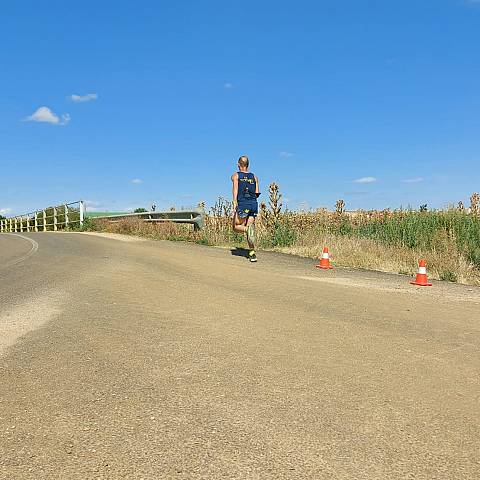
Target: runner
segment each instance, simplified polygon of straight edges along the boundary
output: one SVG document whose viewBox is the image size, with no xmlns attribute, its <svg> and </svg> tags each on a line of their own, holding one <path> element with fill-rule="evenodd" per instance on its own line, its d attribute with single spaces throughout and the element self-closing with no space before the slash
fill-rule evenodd
<svg viewBox="0 0 480 480">
<path fill-rule="evenodd" d="M 233 185 L 232 194 L 233 192 L 233 207 L 234 211 L 233 222 L 233 228 L 235 232 L 241 233 L 245 233 L 249 247 L 248 259 L 252 262 L 256 262 L 257 258 L 255 252 L 255 221 L 258 211 L 258 204 L 257 199 L 260 194 L 258 178 L 252 173 L 248 171 L 249 165 L 249 160 L 247 156 L 241 156 L 238 161 L 238 165 L 239 171 L 233 174 L 231 178 Z"/>
</svg>

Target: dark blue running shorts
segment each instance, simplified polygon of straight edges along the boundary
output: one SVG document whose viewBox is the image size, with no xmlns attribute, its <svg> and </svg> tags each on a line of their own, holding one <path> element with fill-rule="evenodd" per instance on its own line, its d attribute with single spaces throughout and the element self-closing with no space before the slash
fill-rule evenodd
<svg viewBox="0 0 480 480">
<path fill-rule="evenodd" d="M 243 219 L 252 216 L 252 217 L 256 217 L 258 213 L 258 203 L 256 202 L 252 202 L 250 203 L 244 203 L 238 204 L 237 209 L 237 211 L 238 217 Z"/>
</svg>

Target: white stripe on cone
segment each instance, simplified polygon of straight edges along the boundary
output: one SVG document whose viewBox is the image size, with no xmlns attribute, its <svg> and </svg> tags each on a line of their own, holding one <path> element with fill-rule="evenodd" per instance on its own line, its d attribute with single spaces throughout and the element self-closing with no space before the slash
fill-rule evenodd
<svg viewBox="0 0 480 480">
<path fill-rule="evenodd" d="M 330 253 L 326 252 L 322 254 L 322 258 L 325 259 L 329 259 L 329 254 Z"/>
<path fill-rule="evenodd" d="M 426 268 L 427 267 L 419 267 L 419 272 L 417 273 L 421 274 L 425 274 L 427 273 Z"/>
</svg>

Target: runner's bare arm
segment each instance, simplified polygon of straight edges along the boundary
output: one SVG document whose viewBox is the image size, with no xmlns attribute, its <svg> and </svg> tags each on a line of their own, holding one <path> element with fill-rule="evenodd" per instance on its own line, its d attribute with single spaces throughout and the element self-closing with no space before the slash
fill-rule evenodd
<svg viewBox="0 0 480 480">
<path fill-rule="evenodd" d="M 258 193 L 256 194 L 260 193 L 260 191 L 258 178 L 255 174 L 256 188 L 256 192 L 254 193 Z"/>
<path fill-rule="evenodd" d="M 235 212 L 237 205 L 238 184 L 238 174 L 236 173 L 234 173 L 231 178 L 233 186 L 232 187 L 232 195 L 233 199 L 232 200 L 234 212 Z"/>
</svg>

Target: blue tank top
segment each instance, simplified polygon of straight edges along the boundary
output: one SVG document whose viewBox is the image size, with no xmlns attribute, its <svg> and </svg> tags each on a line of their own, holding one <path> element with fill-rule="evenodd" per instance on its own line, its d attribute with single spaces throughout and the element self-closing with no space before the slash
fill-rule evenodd
<svg viewBox="0 0 480 480">
<path fill-rule="evenodd" d="M 256 193 L 256 182 L 255 175 L 252 173 L 238 172 L 238 186 L 237 201 L 239 204 L 243 202 L 248 202 L 257 201 Z"/>
</svg>

